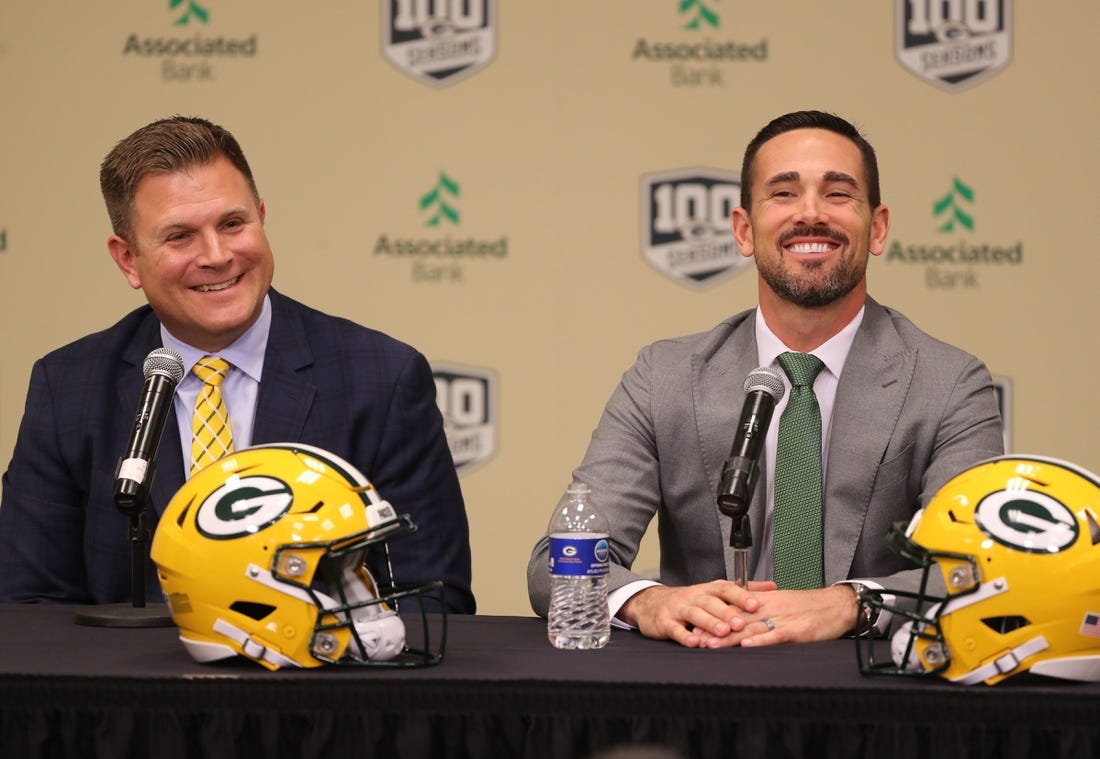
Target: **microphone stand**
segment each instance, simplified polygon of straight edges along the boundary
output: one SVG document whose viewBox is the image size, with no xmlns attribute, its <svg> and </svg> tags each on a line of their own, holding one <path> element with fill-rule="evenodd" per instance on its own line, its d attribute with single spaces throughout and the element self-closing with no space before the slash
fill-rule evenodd
<svg viewBox="0 0 1100 759">
<path fill-rule="evenodd" d="M 148 553 L 149 532 L 144 523 L 145 507 L 149 486 L 155 473 L 155 464 L 150 460 L 147 474 L 142 484 L 132 491 L 116 492 L 114 499 L 118 509 L 129 517 L 128 537 L 131 549 L 131 603 L 107 604 L 87 607 L 75 614 L 74 623 L 90 626 L 139 628 L 172 626 L 174 622 L 164 603 L 146 604 L 146 568 Z"/>
<path fill-rule="evenodd" d="M 720 511 L 731 518 L 730 544 L 733 554 L 733 581 L 743 588 L 747 588 L 748 560 L 752 544 L 751 525 L 748 513 L 748 500 L 720 491 L 717 502 Z"/>
</svg>

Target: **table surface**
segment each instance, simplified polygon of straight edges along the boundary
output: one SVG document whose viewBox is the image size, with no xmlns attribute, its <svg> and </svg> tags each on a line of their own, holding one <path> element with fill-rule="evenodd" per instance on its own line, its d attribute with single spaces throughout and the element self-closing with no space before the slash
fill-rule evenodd
<svg viewBox="0 0 1100 759">
<path fill-rule="evenodd" d="M 243 659 L 208 666 L 194 662 L 180 644 L 175 627 L 119 628 L 74 624 L 75 606 L 0 605 L 0 750 L 40 756 L 124 756 L 251 757 L 260 745 L 271 756 L 300 757 L 305 746 L 341 747 L 368 739 L 373 751 L 412 756 L 587 756 L 620 740 L 648 739 L 678 747 L 687 756 L 754 756 L 764 749 L 781 757 L 814 754 L 816 746 L 832 756 L 917 757 L 934 745 L 937 757 L 972 757 L 977 748 L 989 755 L 1086 757 L 1100 755 L 1100 729 L 1095 714 L 1100 685 L 1060 682 L 1023 674 L 995 686 L 961 686 L 938 680 L 861 676 L 852 639 L 751 649 L 689 650 L 667 641 L 651 641 L 632 631 L 615 630 L 607 647 L 597 651 L 559 651 L 548 644 L 544 620 L 532 617 L 449 616 L 445 659 L 438 666 L 416 669 L 326 667 L 270 671 Z"/>
<path fill-rule="evenodd" d="M 339 681 L 477 681 L 491 683 L 563 683 L 644 684 L 728 690 L 817 689 L 848 690 L 882 698 L 898 692 L 944 695 L 1014 693 L 1023 690 L 1057 701 L 1100 695 L 1100 685 L 1061 682 L 1026 675 L 1011 678 L 998 686 L 959 686 L 939 680 L 861 676 L 851 639 L 750 649 L 690 650 L 668 641 L 651 641 L 632 631 L 615 630 L 607 647 L 596 651 L 561 651 L 552 647 L 546 639 L 545 621 L 535 617 L 449 615 L 446 655 L 439 666 L 415 669 L 383 669 L 330 667 L 308 670 L 283 669 L 273 673 L 244 659 L 215 665 L 195 663 L 180 645 L 175 627 L 133 628 L 96 627 L 73 623 L 76 607 L 48 605 L 0 605 L 0 681 L 42 677 L 189 680 L 212 678 L 275 682 L 280 679 Z"/>
</svg>

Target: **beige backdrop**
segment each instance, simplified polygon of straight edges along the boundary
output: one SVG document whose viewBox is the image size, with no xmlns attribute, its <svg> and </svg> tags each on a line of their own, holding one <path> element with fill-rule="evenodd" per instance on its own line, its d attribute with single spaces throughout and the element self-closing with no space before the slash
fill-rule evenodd
<svg viewBox="0 0 1100 759">
<path fill-rule="evenodd" d="M 419 347 L 434 365 L 469 366 L 494 380 L 489 457 L 461 472 L 472 528 L 475 591 L 485 614 L 527 614 L 524 566 L 611 390 L 643 344 L 660 337 L 699 331 L 756 302 L 752 266 L 705 286 L 685 284 L 650 265 L 642 255 L 642 177 L 693 168 L 737 173 L 742 148 L 759 126 L 779 113 L 806 108 L 833 110 L 862 125 L 880 154 L 884 199 L 892 209 L 892 255 L 871 261 L 870 291 L 933 334 L 981 355 L 1006 387 L 1013 450 L 1063 457 L 1100 470 L 1091 434 L 1100 401 L 1075 387 L 1091 385 L 1098 364 L 1090 348 L 1100 258 L 1088 240 L 1097 205 L 1096 86 L 1100 5 L 1072 0 L 1004 3 L 1004 33 L 989 36 L 990 13 L 1001 5 L 975 0 L 910 6 L 958 12 L 939 32 L 955 50 L 942 57 L 992 56 L 992 68 L 952 89 L 903 66 L 904 36 L 896 32 L 905 4 L 894 1 L 602 0 L 502 0 L 491 4 L 490 28 L 465 43 L 461 26 L 438 47 L 484 61 L 434 85 L 395 65 L 383 51 L 383 4 L 338 0 L 317 4 L 216 0 L 127 0 L 77 3 L 6 2 L 0 5 L 0 321 L 0 463 L 11 457 L 32 361 L 54 347 L 109 325 L 140 302 L 107 257 L 108 222 L 98 192 L 98 163 L 118 139 L 149 120 L 175 113 L 203 115 L 230 128 L 243 143 L 266 201 L 279 290 L 323 309 L 381 329 Z M 905 252 L 953 247 L 985 249 L 1008 260 L 967 263 L 907 259 Z M 401 1 L 400 12 L 478 10 L 481 3 Z M 480 255 L 400 255 L 399 244 L 480 251 Z M 451 218 L 425 227 L 440 206 L 421 199 L 441 186 Z M 657 60 L 660 51 L 700 51 L 699 60 Z M 203 55 L 180 54 L 182 44 L 206 46 Z M 639 566 L 657 566 L 651 542 Z"/>
</svg>

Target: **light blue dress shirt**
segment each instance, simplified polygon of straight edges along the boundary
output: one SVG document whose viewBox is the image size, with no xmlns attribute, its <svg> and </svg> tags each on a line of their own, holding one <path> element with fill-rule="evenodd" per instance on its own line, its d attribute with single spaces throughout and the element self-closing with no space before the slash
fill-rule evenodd
<svg viewBox="0 0 1100 759">
<path fill-rule="evenodd" d="M 185 374 L 175 391 L 174 408 L 178 424 L 185 472 L 189 479 L 191 460 L 192 417 L 196 400 L 203 383 L 192 371 L 195 364 L 206 355 L 215 355 L 226 360 L 231 367 L 222 385 L 222 392 L 230 420 L 234 450 L 251 446 L 256 406 L 271 322 L 271 307 L 269 297 L 265 296 L 260 316 L 254 324 L 232 344 L 216 354 L 210 354 L 180 341 L 173 336 L 161 324 L 161 335 L 164 347 L 174 349 L 182 357 Z"/>
</svg>

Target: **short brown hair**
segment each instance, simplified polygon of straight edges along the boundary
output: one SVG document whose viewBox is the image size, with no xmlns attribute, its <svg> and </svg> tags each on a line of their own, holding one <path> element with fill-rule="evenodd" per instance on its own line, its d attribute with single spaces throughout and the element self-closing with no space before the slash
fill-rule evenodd
<svg viewBox="0 0 1100 759">
<path fill-rule="evenodd" d="M 100 185 L 114 233 L 129 241 L 132 232 L 130 214 L 139 183 L 147 174 L 175 172 L 210 163 L 220 156 L 226 157 L 245 177 L 255 198 L 260 198 L 248 163 L 238 142 L 229 131 L 204 119 L 195 117 L 174 116 L 149 123 L 120 141 L 105 158 L 100 169 Z"/>
<path fill-rule="evenodd" d="M 741 168 L 741 207 L 750 211 L 752 175 L 757 153 L 766 142 L 784 133 L 798 129 L 824 129 L 846 137 L 854 143 L 861 153 L 868 185 L 868 199 L 872 210 L 881 204 L 877 158 L 874 149 L 858 128 L 838 115 L 819 111 L 808 110 L 789 113 L 774 119 L 762 128 L 746 147 Z"/>
</svg>

